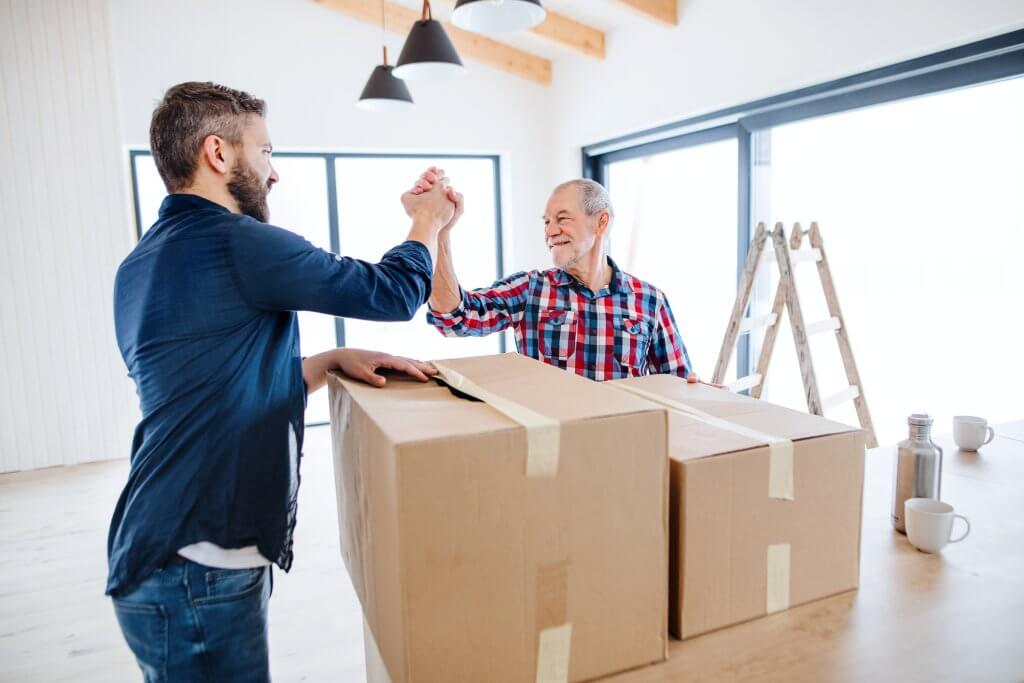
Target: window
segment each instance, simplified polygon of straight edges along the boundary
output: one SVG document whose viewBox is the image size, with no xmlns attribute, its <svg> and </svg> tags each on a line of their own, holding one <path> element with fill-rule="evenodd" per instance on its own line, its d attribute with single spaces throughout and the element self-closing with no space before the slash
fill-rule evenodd
<svg viewBox="0 0 1024 683">
<path fill-rule="evenodd" d="M 1014 257 L 1024 248 L 1024 169 L 1018 161 L 1024 153 L 1024 29 L 933 54 L 591 145 L 583 149 L 583 174 L 606 183 L 620 207 L 619 236 L 613 231 L 612 252 L 665 279 L 668 293 L 687 279 L 685 246 L 701 244 L 695 260 L 708 264 L 700 282 L 717 283 L 700 294 L 709 304 L 689 303 L 702 320 L 712 320 L 719 305 L 717 340 L 723 337 L 739 274 L 732 253 L 744 261 L 754 224 L 819 223 L 879 442 L 890 443 L 906 436 L 905 417 L 912 412 L 929 411 L 937 418 L 938 431 L 950 431 L 953 413 L 976 413 L 995 421 L 1015 418 L 1016 388 L 1024 378 L 1015 358 L 1023 325 L 1016 314 L 1024 279 Z M 717 197 L 725 174 L 707 157 L 698 181 L 708 194 L 693 199 L 673 180 L 686 177 L 685 162 L 672 160 L 669 150 L 701 144 L 710 156 L 716 132 L 732 129 L 736 145 L 737 179 L 733 200 L 735 251 L 718 234 L 725 212 L 725 197 Z M 788 321 L 783 319 L 763 395 L 768 400 L 806 410 L 806 406 Z M 660 274 L 658 263 L 672 260 L 630 235 L 629 222 L 645 223 L 651 195 L 670 197 L 684 195 L 693 208 L 660 208 L 657 216 L 676 216 L 685 240 L 657 240 L 681 267 Z M 846 381 L 834 338 L 825 334 L 810 339 L 822 397 L 845 390 Z M 796 276 L 806 323 L 828 317 L 814 267 L 796 266 Z M 736 376 L 750 375 L 763 332 L 749 339 L 743 334 L 736 355 Z M 777 277 L 759 281 L 750 315 L 767 314 Z M 855 425 L 852 402 L 832 408 L 826 415 Z M 692 356 L 714 346 L 712 338 L 689 341 Z M 732 273 L 728 297 L 719 297 L 726 270 Z M 707 377 L 707 361 L 693 357 L 697 370 Z M 628 165 L 620 161 L 646 156 L 650 159 Z M 690 233 L 702 233 L 703 243 L 690 240 Z"/>
<path fill-rule="evenodd" d="M 426 164 L 420 159 L 381 158 L 371 159 L 344 157 L 335 160 L 340 231 L 342 236 L 341 253 L 366 260 L 375 260 L 389 248 L 403 240 L 409 225 L 398 198 L 427 165 L 436 164 L 444 169 L 466 198 L 466 211 L 458 225 L 452 229 L 453 258 L 460 280 L 468 289 L 488 285 L 498 278 L 495 181 L 492 160 L 484 158 L 452 158 Z M 345 321 L 345 344 L 350 347 L 375 349 L 409 357 L 436 359 L 500 353 L 500 336 L 496 335 L 480 338 L 445 338 L 435 329 L 425 323 L 426 307 L 422 307 L 411 322 L 385 323 L 351 320 Z"/>
<path fill-rule="evenodd" d="M 492 156 L 461 155 L 449 156 L 334 154 L 328 153 L 275 153 L 273 162 L 280 179 L 268 196 L 272 223 L 296 232 L 318 247 L 376 263 L 386 250 L 404 240 L 410 225 L 398 199 L 426 166 L 442 166 L 466 198 L 466 212 L 451 236 L 459 276 L 470 286 L 486 285 L 501 277 L 501 234 L 498 159 Z M 302 353 L 309 356 L 340 345 L 378 350 L 421 359 L 445 358 L 498 353 L 505 347 L 499 334 L 480 339 L 446 339 L 425 322 L 425 309 L 420 310 L 413 321 L 402 323 L 378 323 L 339 319 L 307 311 L 298 313 Z M 166 192 L 149 152 L 136 150 L 130 156 L 134 190 L 137 231 L 139 236 L 154 223 Z M 322 391 L 311 396 L 306 413 L 306 424 L 322 424 L 329 420 L 327 393 Z"/>
<path fill-rule="evenodd" d="M 876 431 L 882 443 L 905 439 L 907 414 L 928 411 L 943 431 L 950 431 L 954 414 L 980 414 L 992 421 L 1016 419 L 1016 387 L 1024 377 L 1014 362 L 1024 325 L 1017 314 L 1024 283 L 1019 257 L 1024 251 L 1024 132 L 1024 77 L 779 126 L 770 130 L 770 187 L 764 215 L 785 222 L 818 220 Z M 798 364 L 787 322 L 780 331 L 763 398 L 804 410 L 805 406 Z M 840 358 L 831 334 L 811 337 L 812 353 L 823 397 L 847 386 Z M 814 266 L 797 265 L 797 279 L 806 321 L 828 318 Z M 833 418 L 856 425 L 852 402 L 830 411 Z"/>
<path fill-rule="evenodd" d="M 698 376 L 711 379 L 734 298 L 737 241 L 736 220 L 737 144 L 735 138 L 718 141 L 609 163 L 604 172 L 616 215 L 610 235 L 610 254 L 622 269 L 654 285 L 664 292 L 672 308 L 682 338 Z"/>
</svg>

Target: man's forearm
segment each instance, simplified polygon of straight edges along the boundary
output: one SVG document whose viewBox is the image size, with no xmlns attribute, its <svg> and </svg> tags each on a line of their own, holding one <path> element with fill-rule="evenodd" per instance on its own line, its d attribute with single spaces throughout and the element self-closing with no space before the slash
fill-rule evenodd
<svg viewBox="0 0 1024 683">
<path fill-rule="evenodd" d="M 333 349 L 313 356 L 306 357 L 302 361 L 303 378 L 306 385 L 307 394 L 311 394 L 317 390 L 323 387 L 326 382 L 326 376 L 329 371 L 338 367 L 338 363 L 336 355 L 337 349 Z"/>
<path fill-rule="evenodd" d="M 422 243 L 428 250 L 430 254 L 432 262 L 436 264 L 438 248 L 438 237 L 439 221 L 436 217 L 422 216 L 414 216 L 413 220 L 413 224 L 406 239 L 412 241 L 416 241 Z"/>
<path fill-rule="evenodd" d="M 459 282 L 454 270 L 449 234 L 445 232 L 438 236 L 438 246 L 432 285 L 432 293 L 429 302 L 431 310 L 447 313 L 458 307 L 462 300 Z"/>
</svg>

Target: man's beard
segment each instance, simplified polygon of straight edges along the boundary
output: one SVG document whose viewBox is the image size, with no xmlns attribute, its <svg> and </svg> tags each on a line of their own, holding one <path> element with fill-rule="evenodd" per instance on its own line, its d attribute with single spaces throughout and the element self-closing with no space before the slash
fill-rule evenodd
<svg viewBox="0 0 1024 683">
<path fill-rule="evenodd" d="M 261 182 L 249 165 L 238 159 L 232 168 L 227 188 L 232 197 L 236 200 L 241 213 L 265 223 L 269 220 L 269 207 L 266 199 L 270 189 L 270 184 Z"/>
</svg>

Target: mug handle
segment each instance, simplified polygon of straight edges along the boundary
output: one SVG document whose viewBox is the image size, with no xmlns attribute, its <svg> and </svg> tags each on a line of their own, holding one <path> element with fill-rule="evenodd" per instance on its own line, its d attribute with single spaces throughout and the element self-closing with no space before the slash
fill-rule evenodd
<svg viewBox="0 0 1024 683">
<path fill-rule="evenodd" d="M 984 441 L 982 445 L 988 444 L 993 440 L 995 435 L 994 430 L 991 426 L 986 427 L 987 437 L 985 441 Z"/>
<path fill-rule="evenodd" d="M 958 538 L 954 539 L 950 538 L 949 543 L 955 543 L 959 542 L 963 540 L 969 535 L 971 528 L 970 522 L 965 516 L 958 514 L 954 514 L 954 522 L 956 518 L 963 520 L 966 525 L 966 529 L 963 535 Z"/>
</svg>

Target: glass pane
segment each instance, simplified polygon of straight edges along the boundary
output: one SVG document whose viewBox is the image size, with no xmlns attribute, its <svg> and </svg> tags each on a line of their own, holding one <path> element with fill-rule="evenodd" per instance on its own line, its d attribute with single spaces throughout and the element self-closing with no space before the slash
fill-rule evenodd
<svg viewBox="0 0 1024 683">
<path fill-rule="evenodd" d="M 736 254 L 737 142 L 733 139 L 610 164 L 607 177 L 616 216 L 610 236 L 610 253 L 621 268 L 663 290 L 669 301 L 682 337 L 698 376 L 711 379 L 735 296 L 736 286 Z"/>
<path fill-rule="evenodd" d="M 936 433 L 951 433 L 953 414 L 976 414 L 995 422 L 1019 418 L 1017 390 L 1024 377 L 1016 358 L 1024 326 L 1017 312 L 1024 287 L 1020 256 L 1024 251 L 1024 131 L 1024 79 L 1015 79 L 791 124 L 771 130 L 770 205 L 760 221 L 819 222 L 865 392 L 880 442 L 889 443 L 906 437 L 905 416 L 916 411 L 936 416 Z M 779 335 L 764 398 L 806 409 L 787 321 Z M 832 334 L 812 338 L 812 353 L 823 396 L 842 390 L 847 384 Z M 828 317 L 814 267 L 797 266 L 801 301 L 808 322 Z M 828 412 L 829 417 L 856 425 L 852 402 Z"/>
<path fill-rule="evenodd" d="M 301 157 L 275 156 L 272 163 L 279 176 L 279 182 L 275 184 L 268 196 L 271 223 L 301 235 L 315 245 L 327 250 L 331 250 L 328 198 L 326 175 L 326 160 L 321 157 Z M 305 356 L 314 355 L 337 346 L 334 318 L 323 314 L 303 311 L 298 313 L 301 353 Z M 305 419 L 307 424 L 329 422 L 329 411 L 327 391 L 323 388 L 309 397 Z"/>
<path fill-rule="evenodd" d="M 336 159 L 340 244 L 340 253 L 375 263 L 389 249 L 405 240 L 410 224 L 399 201 L 400 195 L 409 188 L 424 169 L 432 165 L 442 167 L 466 199 L 466 212 L 452 233 L 453 260 L 461 283 L 466 290 L 488 285 L 497 278 L 494 178 L 494 162 L 489 159 L 439 158 L 435 159 L 346 157 Z M 499 352 L 499 337 L 448 339 L 425 322 L 426 307 L 422 307 L 411 322 L 384 323 L 345 319 L 345 346 L 372 349 L 422 359 L 435 359 L 490 354 Z"/>
<path fill-rule="evenodd" d="M 161 203 L 167 195 L 166 189 L 154 163 L 152 156 L 148 154 L 139 154 L 134 157 L 136 180 L 136 195 L 139 206 L 140 222 L 139 228 L 140 234 L 144 234 L 156 221 Z"/>
</svg>

